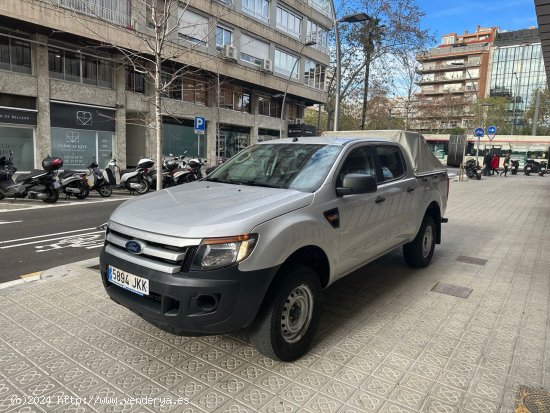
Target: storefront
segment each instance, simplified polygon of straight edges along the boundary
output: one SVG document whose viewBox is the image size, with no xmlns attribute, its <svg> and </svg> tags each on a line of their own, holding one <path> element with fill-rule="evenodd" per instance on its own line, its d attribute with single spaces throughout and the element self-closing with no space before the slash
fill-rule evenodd
<svg viewBox="0 0 550 413">
<path fill-rule="evenodd" d="M 163 119 L 163 155 L 167 156 L 171 154 L 175 156 L 196 157 L 205 158 L 207 152 L 206 137 L 206 133 L 202 135 L 198 135 L 194 133 L 194 120 L 178 119 L 167 117 Z"/>
<path fill-rule="evenodd" d="M 100 165 L 106 165 L 113 156 L 112 152 L 115 127 L 115 109 L 88 105 L 79 105 L 67 102 L 51 102 L 50 106 L 51 128 L 51 148 L 52 156 L 62 157 L 65 169 L 85 169 L 92 161 L 96 161 Z"/>
<path fill-rule="evenodd" d="M 220 127 L 220 131 L 217 144 L 217 158 L 218 163 L 225 162 L 225 161 L 250 145 L 250 128 L 221 124 Z"/>
<path fill-rule="evenodd" d="M 280 136 L 280 131 L 278 130 L 267 129 L 259 128 L 258 131 L 258 142 L 261 142 L 269 140 L 278 139 Z"/>
<path fill-rule="evenodd" d="M 34 169 L 35 132 L 37 121 L 37 111 L 32 109 L 27 109 L 8 107 L 0 107 L 0 156 L 8 157 L 10 152 L 13 151 L 13 162 L 19 172 L 29 171 Z"/>
</svg>

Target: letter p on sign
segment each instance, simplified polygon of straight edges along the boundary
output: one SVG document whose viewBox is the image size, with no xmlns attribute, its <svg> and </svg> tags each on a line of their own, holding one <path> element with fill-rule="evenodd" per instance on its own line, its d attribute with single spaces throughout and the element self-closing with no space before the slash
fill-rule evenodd
<svg viewBox="0 0 550 413">
<path fill-rule="evenodd" d="M 194 119 L 194 130 L 195 134 L 203 134 L 205 133 L 206 121 L 204 117 L 200 116 L 196 116 Z"/>
</svg>

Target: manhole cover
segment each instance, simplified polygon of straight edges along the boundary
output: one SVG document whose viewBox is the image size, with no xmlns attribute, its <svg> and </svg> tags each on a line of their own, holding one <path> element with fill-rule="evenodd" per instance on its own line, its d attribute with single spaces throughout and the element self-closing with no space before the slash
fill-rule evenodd
<svg viewBox="0 0 550 413">
<path fill-rule="evenodd" d="M 484 259 L 466 256 L 458 256 L 456 259 L 456 261 L 463 262 L 471 264 L 480 265 L 484 265 L 487 263 L 487 259 Z"/>
<path fill-rule="evenodd" d="M 438 282 L 432 289 L 431 291 L 461 298 L 467 298 L 472 293 L 473 289 L 456 285 L 446 283 L 442 282 Z"/>
<path fill-rule="evenodd" d="M 541 389 L 535 389 L 524 386 L 520 386 L 517 396 L 516 413 L 550 413 L 550 393 Z"/>
</svg>

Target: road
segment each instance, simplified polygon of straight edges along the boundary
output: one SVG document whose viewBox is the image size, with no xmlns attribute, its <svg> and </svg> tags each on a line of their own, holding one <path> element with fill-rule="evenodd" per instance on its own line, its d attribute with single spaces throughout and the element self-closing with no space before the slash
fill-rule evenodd
<svg viewBox="0 0 550 413">
<path fill-rule="evenodd" d="M 64 264 L 92 258 L 97 256 L 100 248 L 103 244 L 103 231 L 98 231 L 96 227 L 106 222 L 112 211 L 128 198 L 106 200 L 95 202 L 76 202 L 43 207 L 40 204 L 22 209 L 9 210 L 0 212 L 0 283 L 18 279 L 23 276 L 42 271 Z"/>
</svg>

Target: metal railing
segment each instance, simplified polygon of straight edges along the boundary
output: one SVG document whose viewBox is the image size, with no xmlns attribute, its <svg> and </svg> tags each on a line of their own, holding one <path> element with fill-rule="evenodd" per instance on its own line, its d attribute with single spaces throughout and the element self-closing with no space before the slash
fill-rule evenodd
<svg viewBox="0 0 550 413">
<path fill-rule="evenodd" d="M 422 56 L 428 58 L 436 55 L 455 54 L 462 54 L 470 52 L 481 52 L 489 49 L 488 44 L 484 43 L 482 44 L 474 44 L 466 45 L 458 44 L 451 46 L 440 47 L 431 49 Z"/>
<path fill-rule="evenodd" d="M 127 14 L 99 5 L 97 1 L 93 0 L 58 0 L 58 6 L 68 9 L 114 23 L 124 27 L 135 28 L 135 19 L 133 19 Z"/>
</svg>

